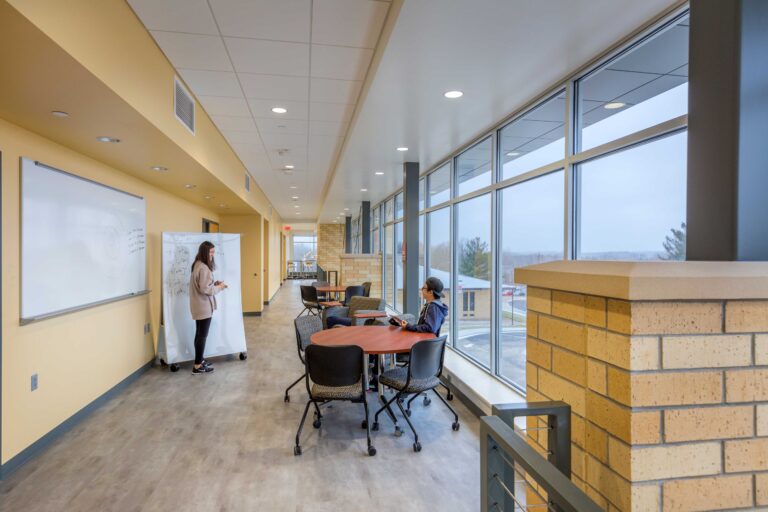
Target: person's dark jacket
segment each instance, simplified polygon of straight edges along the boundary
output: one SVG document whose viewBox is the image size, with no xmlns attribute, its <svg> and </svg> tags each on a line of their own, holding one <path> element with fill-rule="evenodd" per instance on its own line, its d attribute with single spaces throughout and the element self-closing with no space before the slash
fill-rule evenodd
<svg viewBox="0 0 768 512">
<path fill-rule="evenodd" d="M 448 307 L 438 300 L 426 303 L 420 314 L 417 324 L 409 324 L 404 328 L 409 331 L 425 333 L 432 333 L 439 337 L 440 331 L 448 312 Z"/>
</svg>

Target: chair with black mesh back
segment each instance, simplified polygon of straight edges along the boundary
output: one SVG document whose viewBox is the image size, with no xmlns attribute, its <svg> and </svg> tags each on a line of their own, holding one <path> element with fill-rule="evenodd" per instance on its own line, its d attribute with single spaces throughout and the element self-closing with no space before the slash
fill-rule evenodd
<svg viewBox="0 0 768 512">
<path fill-rule="evenodd" d="M 304 352 L 311 342 L 311 336 L 323 329 L 323 324 L 321 316 L 311 315 L 297 317 L 294 321 L 295 330 L 298 355 L 303 367 L 305 365 Z M 305 378 L 306 372 L 285 389 L 284 402 L 290 402 L 289 390 Z"/>
<path fill-rule="evenodd" d="M 371 282 L 364 282 L 362 285 L 364 289 L 364 294 L 362 294 L 366 297 L 370 297 L 370 292 L 372 284 Z"/>
<path fill-rule="evenodd" d="M 364 351 L 358 346 L 353 345 L 343 346 L 330 346 L 310 345 L 305 349 L 304 358 L 306 368 L 305 379 L 309 399 L 306 405 L 296 436 L 296 443 L 294 449 L 294 455 L 301 455 L 300 437 L 310 405 L 315 405 L 315 418 L 313 424 L 314 428 L 321 428 L 321 416 L 319 406 L 332 401 L 349 401 L 355 403 L 362 403 L 365 411 L 365 419 L 362 423 L 362 428 L 366 428 L 367 438 L 367 451 L 370 456 L 376 455 L 376 450 L 371 442 L 368 406 L 366 396 L 366 383 L 364 377 Z"/>
<path fill-rule="evenodd" d="M 353 286 L 347 286 L 345 292 L 345 296 L 343 305 L 349 306 L 351 299 L 356 296 L 361 297 L 366 297 L 365 293 L 364 286 L 360 285 L 355 285 Z"/>
<path fill-rule="evenodd" d="M 308 315 L 319 315 L 321 308 L 316 289 L 312 286 L 301 285 L 300 289 L 302 301 L 304 308 L 296 318 L 302 316 L 306 311 Z"/>
<path fill-rule="evenodd" d="M 410 393 L 414 395 L 411 401 L 425 391 L 432 390 L 440 399 L 455 417 L 452 426 L 453 431 L 458 431 L 460 427 L 458 415 L 438 392 L 435 388 L 441 384 L 440 378 L 442 371 L 445 346 L 447 335 L 436 339 L 420 341 L 411 347 L 409 364 L 404 367 L 393 368 L 382 373 L 379 377 L 380 383 L 395 390 L 396 394 L 391 398 L 376 412 L 372 428 L 375 432 L 379 428 L 378 415 L 386 409 L 392 418 L 396 418 L 391 408 L 393 402 L 398 406 L 414 435 L 413 449 L 417 452 L 421 451 L 421 445 L 416 431 L 410 419 L 410 403 L 406 412 L 400 400 Z M 395 419 L 395 434 L 399 436 L 402 432 Z"/>
</svg>

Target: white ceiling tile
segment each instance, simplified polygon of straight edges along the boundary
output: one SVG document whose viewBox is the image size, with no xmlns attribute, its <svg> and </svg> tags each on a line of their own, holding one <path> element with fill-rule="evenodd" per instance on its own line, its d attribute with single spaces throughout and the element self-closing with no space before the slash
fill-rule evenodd
<svg viewBox="0 0 768 512">
<path fill-rule="evenodd" d="M 258 99 L 277 99 L 303 101 L 307 100 L 309 93 L 309 77 L 305 77 L 255 74 L 247 73 L 239 73 L 238 75 L 242 84 L 246 97 Z"/>
<path fill-rule="evenodd" d="M 335 46 L 312 45 L 312 54 L 311 77 L 332 78 L 347 80 L 363 80 L 374 51 L 368 49 L 352 48 Z"/>
<path fill-rule="evenodd" d="M 208 96 L 198 95 L 199 100 L 206 111 L 211 116 L 217 116 L 222 115 L 226 116 L 247 117 L 251 117 L 250 111 L 247 103 L 244 98 L 234 98 L 214 96 Z"/>
<path fill-rule="evenodd" d="M 229 36 L 301 42 L 309 42 L 310 18 L 311 4 L 310 0 L 211 0 L 211 5 L 223 36 Z"/>
<path fill-rule="evenodd" d="M 275 75 L 307 76 L 309 72 L 309 45 L 298 43 L 281 42 L 225 37 L 225 41 L 228 48 L 236 71 Z"/>
<path fill-rule="evenodd" d="M 249 103 L 255 117 L 260 118 L 289 119 L 308 120 L 309 112 L 309 104 L 306 102 L 274 100 L 270 100 L 248 99 Z M 286 114 L 276 114 L 271 111 L 274 106 L 279 106 L 287 109 Z"/>
<path fill-rule="evenodd" d="M 314 120 L 309 122 L 310 134 L 313 135 L 321 135 L 339 137 L 343 136 L 346 128 L 346 123 L 322 121 L 316 121 Z"/>
<path fill-rule="evenodd" d="M 267 147 L 276 148 L 285 148 L 304 147 L 307 143 L 307 134 L 292 134 L 273 132 L 267 132 L 261 134 L 263 141 Z"/>
<path fill-rule="evenodd" d="M 356 81 L 339 80 L 320 78 L 312 78 L 310 84 L 310 101 L 315 102 L 348 103 L 355 103 L 359 93 L 362 82 Z"/>
<path fill-rule="evenodd" d="M 232 147 L 241 158 L 254 159 L 261 157 L 266 159 L 266 155 L 263 146 L 260 142 L 256 143 L 252 142 L 243 142 L 241 143 L 237 143 L 231 144 Z"/>
<path fill-rule="evenodd" d="M 129 4 L 148 30 L 158 30 L 215 35 L 219 34 L 212 14 L 206 0 L 128 0 Z"/>
<path fill-rule="evenodd" d="M 244 144 L 249 144 L 261 147 L 261 140 L 256 132 L 235 131 L 229 130 L 221 130 L 220 130 L 231 146 L 234 148 L 235 145 Z"/>
<path fill-rule="evenodd" d="M 257 118 L 256 123 L 260 133 L 263 134 L 267 133 L 290 134 L 301 134 L 306 135 L 308 128 L 308 122 L 304 120 L 280 119 L 270 118 Z"/>
<path fill-rule="evenodd" d="M 315 0 L 313 5 L 312 38 L 312 43 L 369 48 L 374 48 L 382 28 L 385 19 L 389 4 L 377 1 L 363 0 Z"/>
<path fill-rule="evenodd" d="M 352 115 L 353 105 L 334 103 L 326 103 L 314 102 L 310 104 L 310 121 L 329 121 L 342 123 L 346 123 Z"/>
<path fill-rule="evenodd" d="M 188 69 L 182 69 L 176 67 L 184 80 L 196 96 L 216 96 L 242 98 L 242 91 L 237 80 L 237 76 L 232 72 L 211 71 Z"/>
<path fill-rule="evenodd" d="M 215 36 L 158 31 L 152 31 L 151 33 L 174 67 L 218 71 L 231 71 L 232 68 L 223 43 L 220 37 Z"/>
<path fill-rule="evenodd" d="M 256 132 L 256 127 L 252 118 L 216 115 L 211 117 L 219 130 L 228 130 L 237 131 Z"/>
</svg>

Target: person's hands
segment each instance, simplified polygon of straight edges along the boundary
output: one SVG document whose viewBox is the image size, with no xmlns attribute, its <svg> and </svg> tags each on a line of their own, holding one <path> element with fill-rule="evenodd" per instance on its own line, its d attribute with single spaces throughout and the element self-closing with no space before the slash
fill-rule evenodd
<svg viewBox="0 0 768 512">
<path fill-rule="evenodd" d="M 218 286 L 223 282 L 216 280 L 218 281 L 214 281 L 214 286 Z"/>
<path fill-rule="evenodd" d="M 218 286 L 223 290 L 228 288 L 228 286 L 225 282 L 221 281 L 219 281 L 217 286 Z"/>
<path fill-rule="evenodd" d="M 405 328 L 408 324 L 407 320 L 401 319 L 399 321 L 401 327 Z"/>
</svg>

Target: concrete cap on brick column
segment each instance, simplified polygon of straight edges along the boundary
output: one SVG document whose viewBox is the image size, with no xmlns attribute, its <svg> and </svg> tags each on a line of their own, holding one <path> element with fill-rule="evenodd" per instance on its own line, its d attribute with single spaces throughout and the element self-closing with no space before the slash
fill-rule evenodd
<svg viewBox="0 0 768 512">
<path fill-rule="evenodd" d="M 514 269 L 514 282 L 533 287 L 552 289 L 633 301 L 650 300 L 706 300 L 761 299 L 768 298 L 768 262 L 627 262 L 605 261 L 557 261 Z"/>
</svg>

